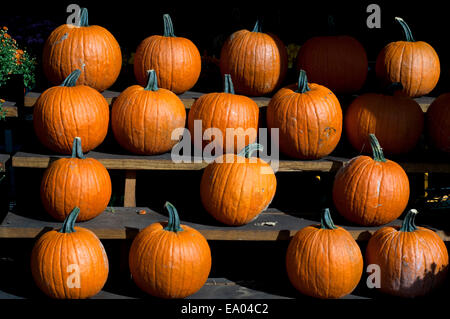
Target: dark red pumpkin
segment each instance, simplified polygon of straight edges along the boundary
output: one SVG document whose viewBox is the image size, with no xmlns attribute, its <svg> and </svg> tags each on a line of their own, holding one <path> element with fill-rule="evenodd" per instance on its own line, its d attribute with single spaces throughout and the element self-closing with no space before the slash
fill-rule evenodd
<svg viewBox="0 0 450 319">
<path fill-rule="evenodd" d="M 394 91 L 394 94 L 365 93 L 359 96 L 351 103 L 346 112 L 344 118 L 344 125 L 347 137 L 352 146 L 359 152 L 370 153 L 371 150 L 368 138 L 369 134 L 375 134 L 383 148 L 384 153 L 394 155 L 407 153 L 413 150 L 417 144 L 422 133 L 424 124 L 424 114 L 419 104 L 415 101 L 404 94 L 401 90 L 402 86 L 398 83 L 391 85 L 390 89 Z"/>
<path fill-rule="evenodd" d="M 366 51 L 359 41 L 352 37 L 348 36 L 336 36 L 326 36 L 314 37 L 306 41 L 301 47 L 298 53 L 296 61 L 296 66 L 297 70 L 302 69 L 306 71 L 311 82 L 319 84 L 328 88 L 336 94 L 347 94 L 356 92 L 360 90 L 366 81 L 368 70 L 368 63 Z"/>
<path fill-rule="evenodd" d="M 429 107 L 426 113 L 426 120 L 427 134 L 430 141 L 433 146 L 438 149 L 444 152 L 450 153 L 450 93 L 444 93 L 434 100 Z"/>
</svg>

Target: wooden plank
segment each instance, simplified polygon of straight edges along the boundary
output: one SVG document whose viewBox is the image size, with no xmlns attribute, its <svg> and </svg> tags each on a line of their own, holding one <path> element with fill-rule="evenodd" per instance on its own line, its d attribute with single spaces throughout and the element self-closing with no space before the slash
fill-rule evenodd
<svg viewBox="0 0 450 319">
<path fill-rule="evenodd" d="M 132 170 L 127 170 L 125 173 L 125 178 L 124 199 L 124 207 L 136 207 L 136 171 Z"/>
<path fill-rule="evenodd" d="M 204 94 L 204 93 L 189 91 L 179 95 L 179 99 L 180 98 L 187 109 L 190 109 L 195 100 Z M 32 107 L 36 101 L 40 94 L 36 92 L 28 92 L 25 96 L 25 107 Z M 425 97 L 415 98 L 425 113 L 429 106 L 435 98 L 433 97 L 423 96 Z M 270 101 L 270 97 L 249 97 L 254 100 L 259 107 L 266 107 Z M 105 91 L 102 94 L 108 102 L 110 105 L 114 98 L 118 96 L 121 92 Z"/>
<path fill-rule="evenodd" d="M 275 209 L 269 209 L 261 214 L 253 221 L 246 225 L 235 227 L 225 226 L 217 222 L 206 212 L 196 212 L 194 216 L 189 216 L 187 212 L 180 212 L 183 224 L 193 227 L 199 231 L 209 240 L 258 241 L 273 241 L 288 240 L 300 229 L 309 225 L 318 224 L 318 219 L 308 218 L 303 218 L 300 212 L 296 215 L 284 213 Z M 92 230 L 100 239 L 132 239 L 141 229 L 155 222 L 168 221 L 166 216 L 146 208 L 128 208 L 118 207 L 104 212 L 92 220 L 77 224 Z M 55 222 L 44 212 L 33 211 L 32 216 L 30 216 L 31 209 L 26 212 L 9 212 L 4 219 L 0 226 L 0 238 L 34 238 L 50 229 L 61 227 L 61 223 Z M 365 227 L 349 225 L 342 225 L 348 230 L 355 240 L 362 241 L 367 241 L 370 237 L 379 227 Z M 440 230 L 435 231 L 444 241 L 450 241 L 450 233 Z M 400 225 L 402 221 L 396 220 L 388 225 Z M 137 212 L 146 209 L 146 214 L 142 215 Z"/>
<path fill-rule="evenodd" d="M 114 154 L 91 151 L 86 156 L 98 159 L 107 169 L 136 170 L 201 170 L 207 166 L 211 159 L 191 158 L 190 162 L 177 163 L 172 161 L 170 153 L 152 156 L 146 156 L 127 154 Z M 278 163 L 278 172 L 301 172 L 306 171 L 329 172 L 335 172 L 346 163 L 350 159 L 339 157 L 328 156 L 322 159 L 307 161 L 281 159 Z M 12 167 L 35 168 L 44 168 L 48 167 L 49 163 L 64 156 L 58 155 L 51 155 L 21 152 L 17 152 L 12 158 Z M 435 173 L 450 173 L 450 162 L 408 162 L 402 161 L 398 163 L 404 168 L 407 173 L 422 173 L 426 172 Z"/>
<path fill-rule="evenodd" d="M 181 100 L 187 109 L 189 109 L 195 101 L 197 99 L 205 93 L 193 92 L 189 92 L 189 91 L 182 94 L 178 95 Z M 40 94 L 41 93 L 34 92 L 30 92 L 25 95 L 25 100 L 24 105 L 27 107 L 33 107 Z M 119 92 L 105 91 L 101 93 L 105 98 L 110 105 L 114 99 L 121 93 Z M 252 98 L 259 107 L 264 107 L 268 105 L 270 98 L 266 97 L 254 97 Z"/>
</svg>

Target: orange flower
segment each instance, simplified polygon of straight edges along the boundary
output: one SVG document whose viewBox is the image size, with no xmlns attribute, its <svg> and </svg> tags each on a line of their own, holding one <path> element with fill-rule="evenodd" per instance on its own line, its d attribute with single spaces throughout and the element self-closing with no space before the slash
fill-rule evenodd
<svg viewBox="0 0 450 319">
<path fill-rule="evenodd" d="M 0 99 L 0 103 L 4 103 L 6 101 L 4 99 Z"/>
<path fill-rule="evenodd" d="M 18 49 L 17 51 L 16 49 L 16 54 L 21 55 L 25 54 L 24 53 L 24 51 L 20 49 Z"/>
<path fill-rule="evenodd" d="M 4 25 L 2 29 L 6 31 L 9 29 L 5 26 Z"/>
<path fill-rule="evenodd" d="M 4 36 L 6 38 L 11 38 L 11 36 L 9 34 L 5 33 Z"/>
</svg>

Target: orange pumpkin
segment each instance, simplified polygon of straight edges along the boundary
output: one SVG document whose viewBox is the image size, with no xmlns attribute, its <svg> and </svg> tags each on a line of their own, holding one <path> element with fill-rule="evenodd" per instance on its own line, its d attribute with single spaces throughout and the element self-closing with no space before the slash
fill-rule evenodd
<svg viewBox="0 0 450 319">
<path fill-rule="evenodd" d="M 348 36 L 321 36 L 309 39 L 302 45 L 297 55 L 296 62 L 296 66 L 297 70 L 302 69 L 306 71 L 311 82 L 325 86 L 335 93 L 344 94 L 354 93 L 360 90 L 366 81 L 368 70 L 368 61 L 366 51 L 359 41 L 352 37 Z"/>
<path fill-rule="evenodd" d="M 350 221 L 361 225 L 370 226 L 379 226 L 390 222 L 396 219 L 402 214 L 408 203 L 410 192 L 409 181 L 408 177 L 400 165 L 392 161 L 385 159 L 379 143 L 375 135 L 370 134 L 370 141 L 373 151 L 373 159 L 368 156 L 359 156 L 352 159 L 340 169 L 336 174 L 333 186 L 333 200 L 336 207 L 340 214 Z"/>
<path fill-rule="evenodd" d="M 283 88 L 276 93 L 271 100 L 267 108 L 267 124 L 269 128 L 279 128 L 279 146 L 281 151 L 290 156 L 301 159 L 318 159 L 331 153 L 335 148 L 340 140 L 342 129 L 342 110 L 339 102 L 335 95 L 326 87 L 313 83 L 308 83 L 306 72 L 301 69 L 298 84 Z"/>
<path fill-rule="evenodd" d="M 399 82 L 403 85 L 403 92 L 410 97 L 417 97 L 427 94 L 432 91 L 438 82 L 440 74 L 440 63 L 439 58 L 435 50 L 428 43 L 421 41 L 415 41 L 407 24 L 403 19 L 396 17 L 395 20 L 399 22 L 405 32 L 406 41 L 400 41 L 392 42 L 385 46 L 378 55 L 375 68 L 376 74 L 380 81 L 385 84 Z"/>
<path fill-rule="evenodd" d="M 233 154 L 226 154 L 218 157 L 206 167 L 202 176 L 200 187 L 201 200 L 206 211 L 219 221 L 225 224 L 234 226 L 246 224 L 256 218 L 262 211 L 266 209 L 271 202 L 275 194 L 277 184 L 275 175 L 271 166 L 263 160 L 252 156 L 253 152 L 258 151 L 262 151 L 262 145 L 254 143 L 247 146 L 237 155 Z"/>
<path fill-rule="evenodd" d="M 96 235 L 91 231 L 85 228 L 74 226 L 76 220 L 79 212 L 79 208 L 75 207 L 72 212 L 68 215 L 61 229 L 48 231 L 38 239 L 33 248 L 31 255 L 31 270 L 33 278 L 38 288 L 51 298 L 62 299 L 82 299 L 91 297 L 97 294 L 103 287 L 107 279 L 109 270 L 108 259 L 104 247 Z"/>
<path fill-rule="evenodd" d="M 233 79 L 235 87 L 237 93 L 243 94 L 249 96 L 261 96 L 270 93 L 282 84 L 287 71 L 287 49 L 280 39 L 276 35 L 263 33 L 261 28 L 261 24 L 257 21 L 255 27 L 251 32 L 246 29 L 234 32 L 227 40 L 222 48 L 220 58 L 220 67 L 222 75 L 230 74 Z"/>
<path fill-rule="evenodd" d="M 129 255 L 129 264 L 132 277 L 137 286 L 148 294 L 161 298 L 184 298 L 197 292 L 205 283 L 209 275 L 211 267 L 211 252 L 207 241 L 197 230 L 185 225 L 180 225 L 179 217 L 174 206 L 167 202 L 165 206 L 169 213 L 169 223 L 155 223 L 140 231 L 133 241 Z"/>
<path fill-rule="evenodd" d="M 308 226 L 298 231 L 289 244 L 286 255 L 286 268 L 289 279 L 293 286 L 302 293 L 316 298 L 327 299 L 331 299 L 340 298 L 352 292 L 359 282 L 362 275 L 363 267 L 363 259 L 361 251 L 358 245 L 349 232 L 343 228 L 335 226 L 330 216 L 329 209 L 325 209 L 321 218 L 321 224 Z"/>
<path fill-rule="evenodd" d="M 88 24 L 88 12 L 86 8 L 81 9 L 80 26 L 68 24 L 61 25 L 52 32 L 46 41 L 43 50 L 43 58 L 42 60 L 44 72 L 49 81 L 56 85 L 60 83 L 72 72 L 76 69 L 82 69 L 83 72 L 77 84 L 91 86 L 99 91 L 103 91 L 110 87 L 116 80 L 119 76 L 122 64 L 122 56 L 120 46 L 112 34 L 107 30 L 101 26 Z"/>
<path fill-rule="evenodd" d="M 450 153 L 450 93 L 446 93 L 441 95 L 432 102 L 428 109 L 426 113 L 426 120 L 427 134 L 430 141 L 433 146 L 440 150 L 444 152 Z"/>
<path fill-rule="evenodd" d="M 257 135 L 259 115 L 259 107 L 253 100 L 245 96 L 235 94 L 232 80 L 229 74 L 225 74 L 224 92 L 204 94 L 193 103 L 189 112 L 188 121 L 188 127 L 195 147 L 200 149 L 210 143 L 209 139 L 214 142 L 213 145 L 227 153 L 236 153 L 247 145 L 255 142 Z M 203 137 L 201 141 L 195 138 L 198 134 L 195 129 L 196 121 L 201 121 L 201 136 Z M 214 133 L 209 137 L 206 130 L 217 129 L 221 132 Z M 233 134 L 227 133 L 227 129 Z"/>
<path fill-rule="evenodd" d="M 109 174 L 105 167 L 97 160 L 92 158 L 85 158 L 81 149 L 81 138 L 75 137 L 73 144 L 73 149 L 71 158 L 61 158 L 55 161 L 45 170 L 41 183 L 40 193 L 42 202 L 45 209 L 53 218 L 62 221 L 68 216 L 74 207 L 79 207 L 80 211 L 78 218 L 79 221 L 85 221 L 94 218 L 103 212 L 106 208 L 110 200 L 112 190 L 111 181 Z"/>
<path fill-rule="evenodd" d="M 78 78 L 82 72 L 79 70 L 75 70 L 68 76 L 60 86 L 51 87 L 41 94 L 34 105 L 33 120 L 34 129 L 38 138 L 44 146 L 56 152 L 66 154 L 70 154 L 72 150 L 72 144 L 75 137 L 80 137 L 83 141 L 83 152 L 87 152 L 93 149 L 102 143 L 106 136 L 108 130 L 109 120 L 109 105 L 105 98 L 97 91 L 89 86 L 81 85 L 76 85 Z"/>
<path fill-rule="evenodd" d="M 147 80 L 147 70 L 154 69 L 157 74 L 160 87 L 170 90 L 176 94 L 180 94 L 192 88 L 196 83 L 200 75 L 201 69 L 201 56 L 196 46 L 191 40 L 181 37 L 175 37 L 172 22 L 169 15 L 165 13 L 164 17 L 164 36 L 155 35 L 148 37 L 139 44 L 134 57 L 134 73 L 138 83 L 144 87 Z"/>
<path fill-rule="evenodd" d="M 359 152 L 369 153 L 370 149 L 367 137 L 370 134 L 375 134 L 383 147 L 384 154 L 391 154 L 395 155 L 408 153 L 416 146 L 422 133 L 424 124 L 424 114 L 419 104 L 412 99 L 404 95 L 401 91 L 401 85 L 393 85 L 392 89 L 396 90 L 393 95 L 373 93 L 368 93 L 358 96 L 349 106 L 344 117 L 344 125 L 347 137 L 352 146 Z"/>
<path fill-rule="evenodd" d="M 366 250 L 366 264 L 377 264 L 380 268 L 380 285 L 379 290 L 384 293 L 396 296 L 412 298 L 426 295 L 444 283 L 448 272 L 449 258 L 447 248 L 441 238 L 433 231 L 423 227 L 419 227 L 415 225 L 415 217 L 418 212 L 412 208 L 407 214 L 401 227 L 395 226 L 384 227 L 376 231 L 369 241 Z"/>
<path fill-rule="evenodd" d="M 153 69 L 148 72 L 148 82 L 146 87 L 135 85 L 128 88 L 120 94 L 114 102 L 112 107 L 111 124 L 114 135 L 119 144 L 126 149 L 134 153 L 150 155 L 164 153 L 171 150 L 178 140 L 172 138 L 172 133 L 176 128 L 185 128 L 186 116 L 186 112 L 184 104 L 181 101 L 174 93 L 166 89 L 158 88 L 157 74 Z"/>
</svg>

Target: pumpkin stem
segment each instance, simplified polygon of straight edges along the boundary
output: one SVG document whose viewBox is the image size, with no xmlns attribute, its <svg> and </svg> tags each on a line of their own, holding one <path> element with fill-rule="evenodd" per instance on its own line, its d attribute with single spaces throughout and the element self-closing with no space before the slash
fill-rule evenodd
<svg viewBox="0 0 450 319">
<path fill-rule="evenodd" d="M 413 37 L 412 33 L 409 27 L 405 21 L 401 18 L 399 17 L 395 17 L 395 20 L 400 23 L 400 24 L 402 27 L 405 34 L 406 41 L 411 42 L 415 42 L 414 38 Z"/>
<path fill-rule="evenodd" d="M 224 92 L 226 93 L 235 94 L 234 86 L 232 81 L 231 76 L 230 74 L 225 74 L 224 77 Z"/>
<path fill-rule="evenodd" d="M 83 27 L 87 27 L 89 26 L 88 21 L 88 12 L 87 8 L 81 8 L 80 17 L 80 26 Z"/>
<path fill-rule="evenodd" d="M 180 221 L 179 216 L 176 209 L 171 203 L 167 202 L 166 202 L 164 207 L 166 208 L 169 214 L 169 220 L 167 226 L 163 229 L 165 230 L 175 232 L 183 231 L 183 230 L 180 226 Z"/>
<path fill-rule="evenodd" d="M 237 155 L 240 156 L 247 158 L 251 158 L 253 153 L 257 151 L 263 151 L 264 149 L 263 145 L 256 143 L 252 143 L 254 144 L 250 144 L 244 147 Z"/>
<path fill-rule="evenodd" d="M 252 31 L 253 32 L 257 32 L 261 33 L 262 31 L 262 18 L 258 18 Z"/>
<path fill-rule="evenodd" d="M 335 226 L 333 221 L 331 217 L 329 208 L 325 208 L 322 212 L 321 217 L 321 224 L 320 228 L 323 229 L 336 229 L 339 228 Z"/>
<path fill-rule="evenodd" d="M 373 152 L 373 159 L 376 161 L 382 162 L 386 162 L 383 152 L 378 140 L 374 134 L 369 134 L 369 138 L 371 147 Z"/>
<path fill-rule="evenodd" d="M 75 137 L 73 142 L 72 151 L 72 158 L 86 159 L 85 158 L 85 156 L 83 154 L 81 142 L 81 138 L 79 137 Z"/>
<path fill-rule="evenodd" d="M 65 219 L 62 228 L 58 231 L 61 233 L 70 233 L 75 232 L 74 226 L 75 224 L 75 222 L 79 214 L 80 210 L 78 207 L 75 207 L 71 212 Z"/>
<path fill-rule="evenodd" d="M 149 91 L 156 91 L 160 88 L 158 88 L 157 78 L 155 70 L 152 69 L 147 71 L 148 73 L 148 81 L 146 86 L 144 89 L 144 90 Z"/>
<path fill-rule="evenodd" d="M 308 91 L 310 91 L 310 89 L 308 85 L 308 82 L 306 73 L 304 70 L 300 70 L 298 82 L 298 89 L 295 91 L 298 93 L 304 93 Z"/>
<path fill-rule="evenodd" d="M 410 209 L 405 217 L 405 218 L 399 231 L 406 232 L 412 232 L 418 229 L 416 225 L 415 224 L 415 218 L 418 213 L 419 212 L 415 209 Z"/>
<path fill-rule="evenodd" d="M 328 15 L 328 30 L 331 35 L 335 35 L 336 33 L 336 26 L 335 19 L 333 15 Z"/>
<path fill-rule="evenodd" d="M 403 84 L 402 86 L 401 82 L 393 82 L 395 83 L 390 83 L 386 88 L 386 90 L 387 94 L 392 95 L 394 95 L 396 91 L 400 91 L 403 90 Z"/>
<path fill-rule="evenodd" d="M 165 14 L 163 15 L 164 25 L 164 36 L 167 37 L 175 37 L 174 33 L 173 24 L 169 14 Z"/>
<path fill-rule="evenodd" d="M 78 79 L 81 74 L 81 70 L 77 69 L 76 69 L 70 74 L 69 74 L 60 86 L 69 87 L 73 87 L 75 86 Z"/>
</svg>

